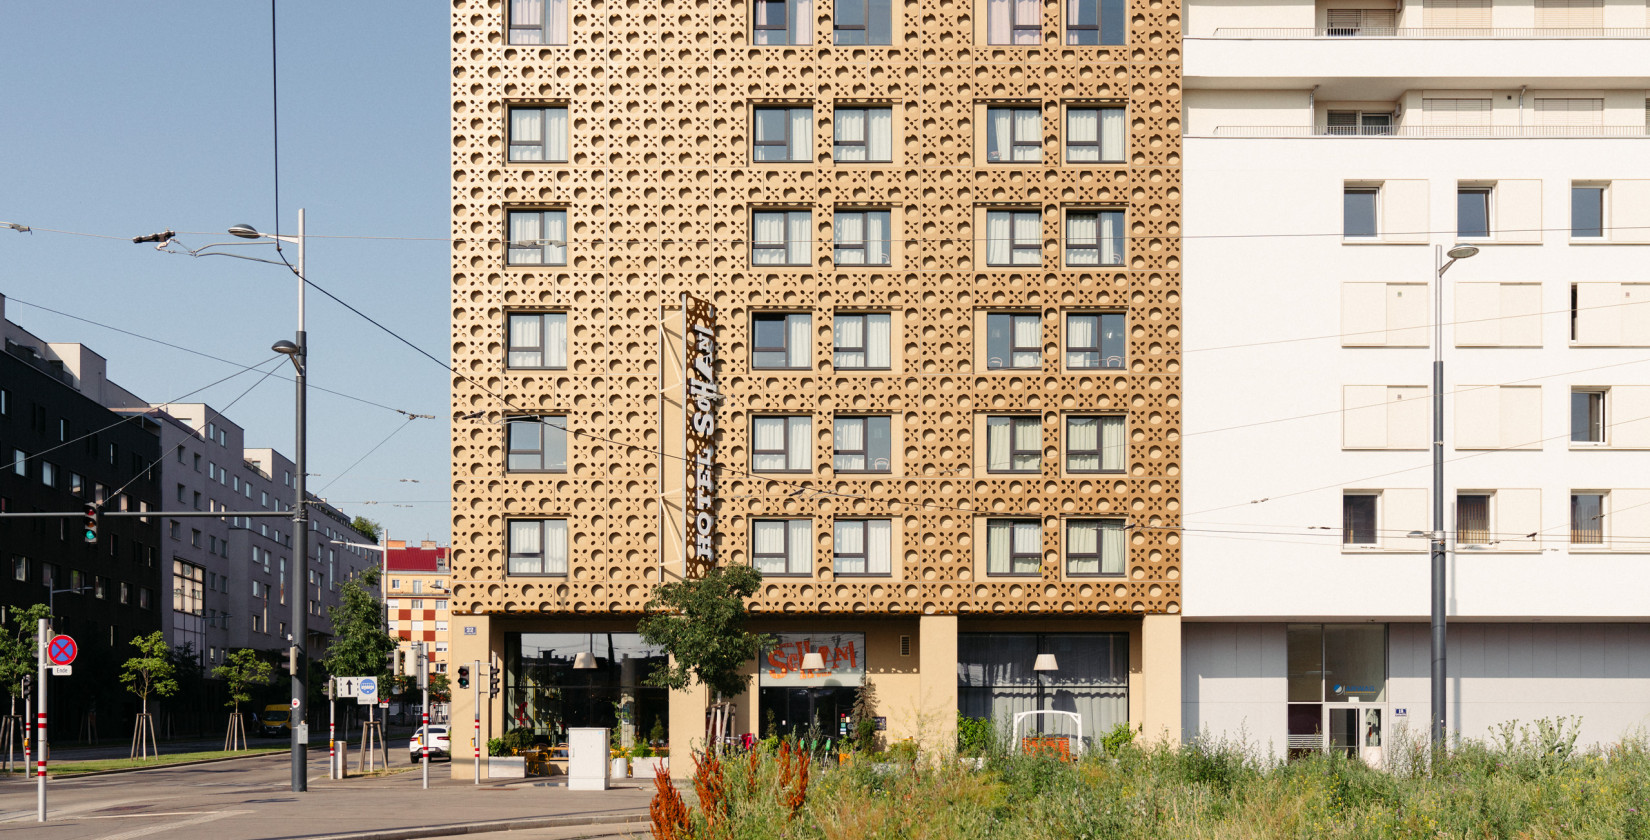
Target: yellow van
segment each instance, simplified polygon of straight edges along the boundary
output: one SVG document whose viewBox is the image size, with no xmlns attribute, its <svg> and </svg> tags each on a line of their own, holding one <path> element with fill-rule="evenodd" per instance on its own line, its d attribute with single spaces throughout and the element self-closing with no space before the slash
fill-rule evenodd
<svg viewBox="0 0 1650 840">
<path fill-rule="evenodd" d="M 289 704 L 267 705 L 258 715 L 258 729 L 260 734 L 264 736 L 280 736 L 287 735 L 290 731 L 291 708 Z"/>
</svg>

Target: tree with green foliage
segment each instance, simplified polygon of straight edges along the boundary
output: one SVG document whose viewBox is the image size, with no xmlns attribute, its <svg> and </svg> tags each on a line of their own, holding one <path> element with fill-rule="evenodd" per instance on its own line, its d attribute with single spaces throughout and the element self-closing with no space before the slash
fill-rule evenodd
<svg viewBox="0 0 1650 840">
<path fill-rule="evenodd" d="M 396 643 L 385 630 L 384 604 L 375 595 L 379 578 L 378 569 L 369 569 L 345 581 L 340 587 L 340 604 L 328 610 L 334 632 L 323 661 L 327 671 L 334 676 L 383 676 L 389 667 L 389 656 L 396 648 Z"/>
<path fill-rule="evenodd" d="M 356 516 L 351 523 L 351 527 L 362 534 L 370 537 L 372 541 L 377 542 L 381 539 L 382 525 L 363 516 Z"/>
<path fill-rule="evenodd" d="M 226 657 L 225 664 L 212 670 L 213 676 L 225 682 L 229 697 L 225 704 L 233 707 L 229 725 L 229 734 L 226 738 L 226 748 L 233 748 L 237 742 L 244 749 L 244 725 L 239 708 L 240 704 L 252 701 L 251 692 L 254 687 L 269 684 L 274 677 L 274 668 L 269 662 L 260 658 L 257 652 L 244 648 L 232 652 Z"/>
<path fill-rule="evenodd" d="M 154 726 L 147 708 L 148 697 L 152 694 L 165 698 L 176 693 L 179 687 L 176 677 L 177 668 L 173 661 L 174 652 L 165 642 L 163 632 L 158 630 L 147 636 L 135 636 L 130 643 L 139 650 L 138 655 L 127 660 L 123 665 L 120 680 L 133 693 L 139 695 L 141 702 L 141 713 L 135 722 L 133 751 L 135 756 L 140 752 L 147 758 L 149 746 L 155 739 Z"/>
<path fill-rule="evenodd" d="M 37 643 L 35 639 L 40 619 L 49 617 L 47 604 L 39 603 L 26 607 L 9 609 L 11 620 L 9 627 L 0 627 L 0 688 L 14 699 L 20 696 L 23 677 L 35 674 L 37 666 Z"/>
<path fill-rule="evenodd" d="M 762 574 L 750 566 L 712 567 L 704 577 L 660 585 L 644 607 L 645 614 L 637 628 L 644 641 L 662 647 L 671 657 L 658 665 L 646 679 L 647 684 L 680 691 L 695 683 L 705 685 L 712 694 L 710 740 L 713 748 L 719 743 L 724 725 L 728 723 L 727 699 L 745 692 L 752 676 L 741 671 L 774 641 L 771 637 L 746 631 L 747 601 L 759 588 Z"/>
</svg>

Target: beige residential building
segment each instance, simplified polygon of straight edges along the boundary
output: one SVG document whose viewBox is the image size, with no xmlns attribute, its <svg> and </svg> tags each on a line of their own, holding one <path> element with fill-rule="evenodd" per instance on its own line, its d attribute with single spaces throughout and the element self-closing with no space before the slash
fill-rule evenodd
<svg viewBox="0 0 1650 840">
<path fill-rule="evenodd" d="M 387 540 L 385 555 L 385 572 L 381 580 L 390 636 L 397 640 L 398 649 L 407 650 L 413 642 L 424 642 L 433 673 L 448 673 L 451 573 L 448 563 L 448 549 L 428 540 L 409 546 L 405 540 Z"/>
<path fill-rule="evenodd" d="M 662 655 L 634 633 L 653 587 L 711 564 L 752 564 L 765 574 L 752 627 L 778 636 L 737 705 L 733 732 L 838 731 L 864 683 L 875 685 L 884 737 L 948 749 L 958 713 L 1010 722 L 1016 712 L 1044 710 L 1043 730 L 1091 740 L 1118 723 L 1177 738 L 1180 728 L 1180 17 L 1176 0 L 976 0 L 970 3 L 768 0 L 724 6 L 681 2 L 594 7 L 580 0 L 456 0 L 453 6 L 453 497 L 452 658 L 498 663 L 503 689 L 483 713 L 489 736 L 520 726 L 559 742 L 569 726 L 616 726 L 626 742 L 665 735 L 678 750 L 704 737 L 705 696 L 640 685 Z M 454 691 L 454 719 L 471 716 L 471 692 Z M 825 669 L 801 670 L 808 651 L 820 651 Z M 470 774 L 462 748 L 453 773 Z"/>
</svg>

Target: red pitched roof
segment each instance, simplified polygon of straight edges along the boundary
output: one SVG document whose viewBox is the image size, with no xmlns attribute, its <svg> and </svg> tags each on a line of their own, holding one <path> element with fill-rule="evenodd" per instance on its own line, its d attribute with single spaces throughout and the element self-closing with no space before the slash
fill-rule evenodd
<svg viewBox="0 0 1650 840">
<path fill-rule="evenodd" d="M 446 566 L 447 547 L 433 548 L 404 547 L 406 548 L 391 548 L 386 553 L 386 567 L 389 571 L 412 572 L 428 572 L 433 573 L 444 570 Z"/>
</svg>

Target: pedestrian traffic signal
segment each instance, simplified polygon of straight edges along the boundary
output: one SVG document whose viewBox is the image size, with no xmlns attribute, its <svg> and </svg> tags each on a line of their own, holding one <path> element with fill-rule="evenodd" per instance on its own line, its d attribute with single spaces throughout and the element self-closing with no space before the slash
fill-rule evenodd
<svg viewBox="0 0 1650 840">
<path fill-rule="evenodd" d="M 98 508 L 94 505 L 86 505 L 83 523 L 84 542 L 94 545 L 98 540 Z"/>
<path fill-rule="evenodd" d="M 468 688 L 470 684 L 470 674 L 468 666 L 460 666 L 457 670 L 457 684 L 459 688 Z"/>
<path fill-rule="evenodd" d="M 490 669 L 489 697 L 496 697 L 500 693 L 499 680 L 499 675 L 496 670 Z"/>
</svg>

